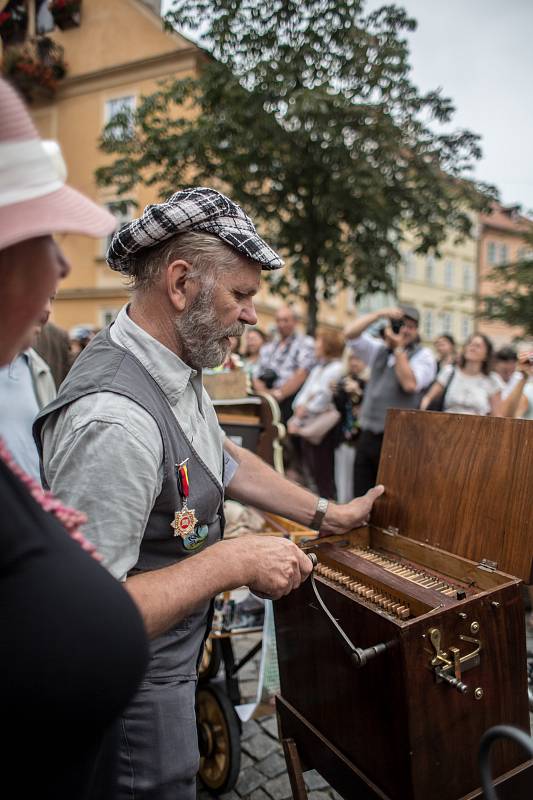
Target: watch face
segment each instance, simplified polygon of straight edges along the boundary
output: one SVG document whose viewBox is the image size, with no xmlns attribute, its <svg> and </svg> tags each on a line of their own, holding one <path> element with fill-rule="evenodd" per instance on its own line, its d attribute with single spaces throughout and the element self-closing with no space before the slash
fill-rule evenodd
<svg viewBox="0 0 533 800">
<path fill-rule="evenodd" d="M 321 516 L 321 521 L 325 514 L 328 509 L 328 502 L 325 497 L 320 497 L 316 506 L 316 510 L 315 517 Z"/>
</svg>

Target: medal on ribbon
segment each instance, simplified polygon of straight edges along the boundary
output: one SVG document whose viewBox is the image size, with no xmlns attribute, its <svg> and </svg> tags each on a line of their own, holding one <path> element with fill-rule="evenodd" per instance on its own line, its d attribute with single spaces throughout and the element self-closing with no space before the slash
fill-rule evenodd
<svg viewBox="0 0 533 800">
<path fill-rule="evenodd" d="M 188 458 L 184 461 L 175 465 L 177 483 L 178 489 L 182 502 L 182 506 L 181 510 L 175 512 L 175 517 L 171 525 L 174 530 L 174 536 L 181 536 L 184 540 L 193 532 L 198 521 L 194 509 L 189 509 L 187 503 L 189 495 L 189 479 L 187 465 Z"/>
</svg>

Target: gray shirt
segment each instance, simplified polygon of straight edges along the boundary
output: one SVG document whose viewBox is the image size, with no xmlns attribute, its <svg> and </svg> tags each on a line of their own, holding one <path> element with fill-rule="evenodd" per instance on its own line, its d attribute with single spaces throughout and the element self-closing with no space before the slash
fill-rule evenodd
<svg viewBox="0 0 533 800">
<path fill-rule="evenodd" d="M 79 399 L 49 419 L 43 429 L 43 459 L 45 475 L 53 493 L 63 501 L 87 514 L 89 520 L 83 531 L 103 556 L 103 563 L 116 578 L 123 580 L 138 560 L 140 544 L 150 512 L 161 489 L 163 478 L 163 445 L 157 424 L 150 414 L 130 399 L 110 392 L 101 392 Z M 239 465 L 227 454 L 222 458 L 223 435 L 210 399 L 202 385 L 202 376 L 131 320 L 126 307 L 121 310 L 111 330 L 111 339 L 135 355 L 162 389 L 187 438 L 215 476 L 227 486 Z"/>
<path fill-rule="evenodd" d="M 0 368 L 0 435 L 17 463 L 28 474 L 40 483 L 39 457 L 32 434 L 32 425 L 40 409 L 55 397 L 55 386 L 48 366 L 33 349 L 29 349 L 18 356 L 7 366 Z"/>
</svg>

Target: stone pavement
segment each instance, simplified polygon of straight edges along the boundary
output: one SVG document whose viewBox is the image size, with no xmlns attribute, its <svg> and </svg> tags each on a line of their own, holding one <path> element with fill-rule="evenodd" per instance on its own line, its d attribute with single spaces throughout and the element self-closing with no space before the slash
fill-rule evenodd
<svg viewBox="0 0 533 800">
<path fill-rule="evenodd" d="M 277 728 L 275 714 L 244 723 L 241 741 L 241 771 L 235 788 L 230 792 L 220 796 L 224 800 L 287 800 L 292 797 L 282 749 L 277 737 Z M 316 771 L 308 771 L 304 776 L 308 791 L 309 800 L 340 800 L 340 797 Z M 239 672 L 239 683 L 243 701 L 251 700 L 255 696 L 260 658 L 259 654 Z M 236 659 L 241 658 L 253 645 L 258 639 L 257 634 L 233 638 Z M 199 785 L 197 800 L 212 800 L 212 796 Z M 527 649 L 533 652 L 533 628 L 527 628 Z M 530 714 L 531 724 L 533 731 L 533 714 Z"/>
</svg>

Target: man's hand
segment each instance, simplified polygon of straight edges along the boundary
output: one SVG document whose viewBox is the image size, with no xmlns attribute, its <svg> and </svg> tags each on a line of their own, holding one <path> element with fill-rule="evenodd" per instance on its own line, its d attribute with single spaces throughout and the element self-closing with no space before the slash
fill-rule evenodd
<svg viewBox="0 0 533 800">
<path fill-rule="evenodd" d="M 403 318 L 404 314 L 403 310 L 397 307 L 392 307 L 383 309 L 379 313 L 380 317 L 386 317 L 390 319 L 398 320 Z"/>
<path fill-rule="evenodd" d="M 221 548 L 226 546 L 228 557 L 243 570 L 240 585 L 247 585 L 253 593 L 271 599 L 277 599 L 297 588 L 308 576 L 312 570 L 312 564 L 308 556 L 290 540 L 280 537 L 247 534 L 240 537 L 222 542 L 214 546 Z"/>
<path fill-rule="evenodd" d="M 356 498 L 349 503 L 342 505 L 335 505 L 330 502 L 321 530 L 323 532 L 331 534 L 341 534 L 354 528 L 363 526 L 368 524 L 372 507 L 376 499 L 382 495 L 385 490 L 383 485 L 378 485 L 369 490 L 363 497 Z"/>
<path fill-rule="evenodd" d="M 519 355 L 517 368 L 519 372 L 521 372 L 522 376 L 526 378 L 530 378 L 533 374 L 533 351 L 529 352 L 526 352 Z"/>
<path fill-rule="evenodd" d="M 397 348 L 404 347 L 408 344 L 409 337 L 409 333 L 402 327 L 398 333 L 393 333 L 393 331 L 389 324 L 384 330 L 384 339 L 389 349 L 393 351 Z"/>
</svg>

